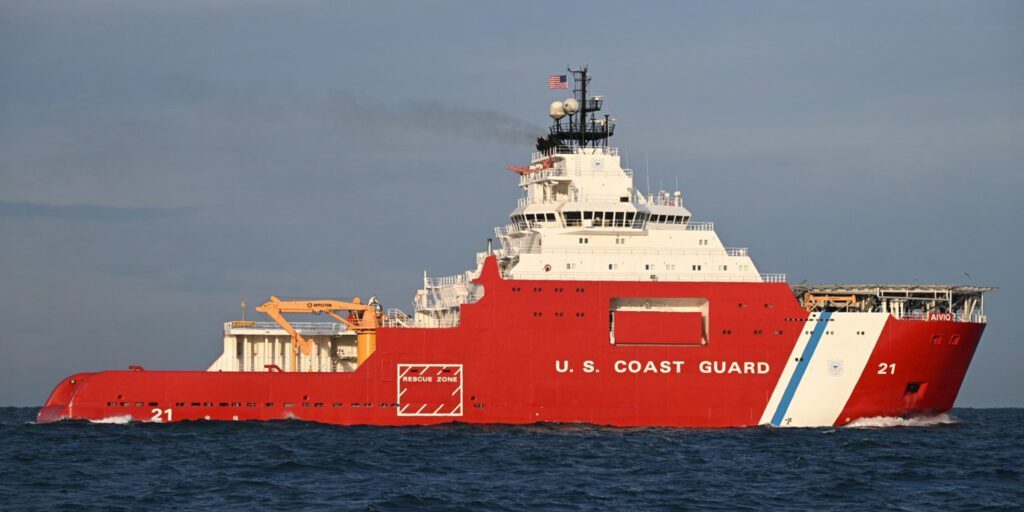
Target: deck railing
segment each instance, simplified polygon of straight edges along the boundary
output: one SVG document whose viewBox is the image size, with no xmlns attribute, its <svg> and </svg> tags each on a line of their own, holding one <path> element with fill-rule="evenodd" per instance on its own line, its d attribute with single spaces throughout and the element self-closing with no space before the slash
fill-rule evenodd
<svg viewBox="0 0 1024 512">
<path fill-rule="evenodd" d="M 597 273 L 575 272 L 570 273 L 560 272 L 526 273 L 520 272 L 513 272 L 514 280 L 555 280 L 578 281 L 655 281 L 688 282 L 767 282 L 775 283 L 786 282 L 786 274 L 762 274 L 759 281 L 757 276 L 737 274 L 699 273 L 676 274 L 640 273 Z"/>
<path fill-rule="evenodd" d="M 289 322 L 300 334 L 311 335 L 335 335 L 349 332 L 348 327 L 340 323 L 332 322 Z M 252 330 L 277 330 L 284 331 L 283 328 L 274 322 L 232 321 L 224 324 L 225 333 L 230 333 L 235 330 L 241 329 Z"/>
<path fill-rule="evenodd" d="M 987 318 L 985 314 L 975 313 L 969 315 L 964 312 L 948 313 L 929 313 L 917 311 L 899 313 L 891 312 L 893 317 L 902 320 L 925 321 L 948 321 L 974 323 L 987 323 Z"/>
</svg>

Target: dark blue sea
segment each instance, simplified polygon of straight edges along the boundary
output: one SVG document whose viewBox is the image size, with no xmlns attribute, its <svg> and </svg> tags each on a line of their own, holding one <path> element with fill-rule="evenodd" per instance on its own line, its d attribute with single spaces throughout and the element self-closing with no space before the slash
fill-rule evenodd
<svg viewBox="0 0 1024 512">
<path fill-rule="evenodd" d="M 811 429 L 622 429 L 575 425 L 402 427 L 342 427 L 290 421 L 264 423 L 102 424 L 72 422 L 34 425 L 34 408 L 0 408 L 0 509 L 5 510 L 520 510 L 972 510 L 1024 510 L 1024 409 L 962 409 L 929 421 L 876 420 L 859 427 Z"/>
</svg>

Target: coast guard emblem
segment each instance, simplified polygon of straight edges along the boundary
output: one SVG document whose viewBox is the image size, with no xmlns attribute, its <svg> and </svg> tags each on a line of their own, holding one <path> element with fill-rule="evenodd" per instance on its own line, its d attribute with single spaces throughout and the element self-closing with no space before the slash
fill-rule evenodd
<svg viewBox="0 0 1024 512">
<path fill-rule="evenodd" d="M 843 362 L 840 360 L 830 360 L 828 364 L 828 375 L 836 377 L 841 376 L 843 372 Z"/>
</svg>

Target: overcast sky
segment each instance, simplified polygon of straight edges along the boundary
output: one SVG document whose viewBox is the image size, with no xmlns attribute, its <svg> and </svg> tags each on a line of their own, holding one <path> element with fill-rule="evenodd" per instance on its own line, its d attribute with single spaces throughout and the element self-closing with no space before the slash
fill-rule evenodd
<svg viewBox="0 0 1024 512">
<path fill-rule="evenodd" d="M 462 272 L 516 203 L 517 179 L 503 167 L 527 162 L 534 137 L 547 125 L 547 104 L 566 95 L 546 90 L 545 76 L 585 62 L 595 75 L 592 85 L 618 123 L 616 142 L 636 170 L 649 158 L 652 184 L 678 185 L 696 220 L 713 220 L 727 246 L 749 246 L 761 272 L 786 272 L 793 283 L 871 282 L 962 283 L 1001 287 L 985 300 L 990 322 L 957 404 L 963 406 L 1024 405 L 1024 341 L 1017 321 L 1024 302 L 1024 2 L 850 2 L 480 3 L 187 0 L 173 2 L 0 0 L 0 401 L 0 405 L 40 405 L 59 379 L 73 372 L 143 365 L 149 368 L 204 369 L 221 351 L 221 322 L 237 318 L 241 299 L 257 305 L 271 295 L 341 297 L 378 295 L 387 306 L 407 309 L 426 268 L 433 276 Z"/>
</svg>

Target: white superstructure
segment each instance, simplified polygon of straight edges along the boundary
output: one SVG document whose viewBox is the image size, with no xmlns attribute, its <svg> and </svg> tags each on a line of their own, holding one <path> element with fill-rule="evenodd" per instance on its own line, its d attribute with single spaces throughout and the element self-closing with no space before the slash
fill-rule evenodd
<svg viewBox="0 0 1024 512">
<path fill-rule="evenodd" d="M 494 229 L 501 248 L 495 251 L 505 279 L 608 281 L 662 280 L 667 281 L 784 282 L 785 275 L 759 273 L 746 248 L 726 248 L 710 222 L 693 222 L 689 211 L 685 208 L 679 191 L 644 195 L 635 189 L 632 170 L 622 167 L 618 149 L 602 146 L 534 152 L 530 167 L 522 169 L 519 185 L 524 193 L 510 216 L 510 224 Z M 473 283 L 487 252 L 477 254 L 477 268 L 460 275 L 440 278 L 425 278 L 424 287 L 416 295 L 414 324 L 421 326 L 452 326 L 457 324 L 459 305 L 474 301 L 482 293 Z"/>
<path fill-rule="evenodd" d="M 622 166 L 618 149 L 607 144 L 615 129 L 615 120 L 608 115 L 596 116 L 604 104 L 602 96 L 587 96 L 589 78 L 585 67 L 574 71 L 574 97 L 550 104 L 549 115 L 554 121 L 547 135 L 539 140 L 528 167 L 508 167 L 518 174 L 523 195 L 510 215 L 510 224 L 494 229 L 501 248 L 495 251 L 504 279 L 606 281 L 668 281 L 785 282 L 784 274 L 759 274 L 746 248 L 726 248 L 710 222 L 693 222 L 679 191 L 644 194 L 635 189 L 633 171 Z M 484 258 L 493 251 L 477 254 L 476 269 L 454 276 L 432 279 L 424 276 L 424 286 L 414 297 L 414 319 L 392 319 L 394 325 L 445 327 L 458 325 L 460 304 L 476 301 L 483 292 L 471 281 L 478 275 Z"/>
</svg>

